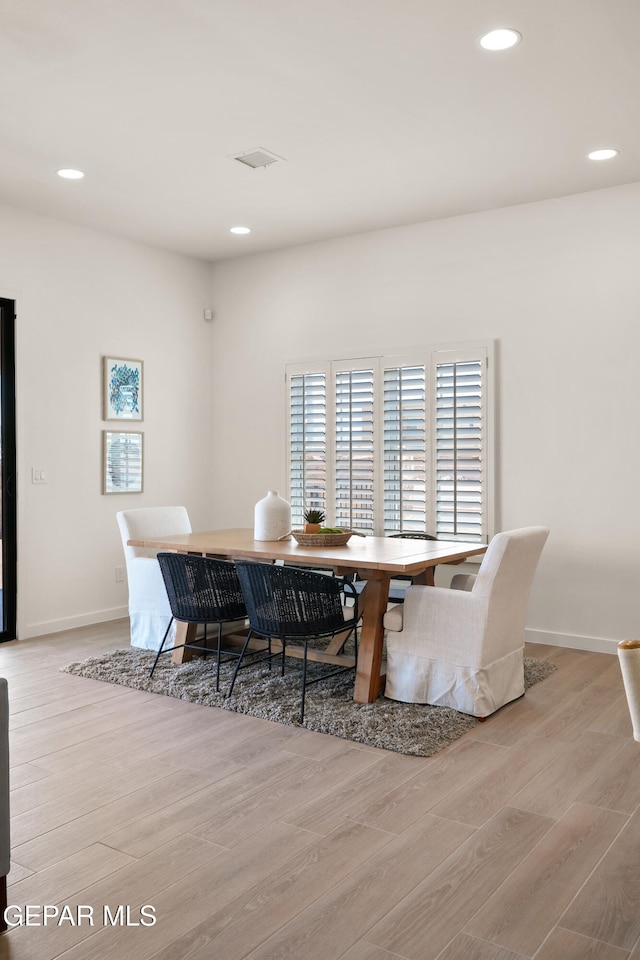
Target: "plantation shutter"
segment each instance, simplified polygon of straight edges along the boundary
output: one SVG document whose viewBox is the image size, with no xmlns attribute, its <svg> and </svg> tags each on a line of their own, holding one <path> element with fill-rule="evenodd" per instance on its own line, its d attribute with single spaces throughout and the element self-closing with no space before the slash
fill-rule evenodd
<svg viewBox="0 0 640 960">
<path fill-rule="evenodd" d="M 487 542 L 492 532 L 492 446 L 488 425 L 491 420 L 491 345 L 485 342 L 413 352 L 405 355 L 288 365 L 288 477 L 293 526 L 302 526 L 304 509 L 315 508 L 325 511 L 327 524 L 379 535 L 419 532 L 450 540 Z"/>
<path fill-rule="evenodd" d="M 383 445 L 384 467 L 383 495 L 384 533 L 407 532 L 429 532 L 426 497 L 426 368 L 423 364 L 383 369 Z"/>
<path fill-rule="evenodd" d="M 486 364 L 484 358 L 457 359 L 445 363 L 436 356 L 435 371 L 436 390 L 435 409 L 436 426 L 435 431 L 436 513 L 436 535 L 443 539 L 473 541 L 482 541 L 485 533 L 484 500 L 485 496 L 485 414 L 484 379 Z"/>
<path fill-rule="evenodd" d="M 326 509 L 327 464 L 326 459 L 327 445 L 326 372 L 317 372 L 294 374 L 289 377 L 289 498 L 291 505 L 293 527 L 300 527 L 303 522 L 303 511 L 308 508 Z"/>
<path fill-rule="evenodd" d="M 375 484 L 376 460 L 374 418 L 375 411 L 374 394 L 374 368 L 368 366 L 361 369 L 335 369 L 335 498 L 334 509 L 336 526 L 372 533 L 375 528 Z"/>
</svg>

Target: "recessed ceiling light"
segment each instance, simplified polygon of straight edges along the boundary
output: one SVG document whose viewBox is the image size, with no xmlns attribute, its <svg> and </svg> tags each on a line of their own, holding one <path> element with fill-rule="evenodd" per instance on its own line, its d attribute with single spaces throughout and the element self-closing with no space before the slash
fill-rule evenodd
<svg viewBox="0 0 640 960">
<path fill-rule="evenodd" d="M 502 28 L 493 30 L 482 36 L 479 40 L 479 44 L 486 50 L 495 51 L 505 50 L 518 44 L 521 39 L 521 35 L 518 31 L 508 28 Z"/>
<path fill-rule="evenodd" d="M 592 151 L 588 154 L 588 158 L 595 161 L 611 159 L 619 155 L 619 150 L 612 148 L 606 148 L 604 149 L 599 149 Z"/>
<path fill-rule="evenodd" d="M 85 175 L 82 171 L 75 169 L 68 168 L 58 169 L 57 174 L 61 177 L 67 179 L 82 179 Z"/>
<path fill-rule="evenodd" d="M 230 228 L 230 232 L 237 235 L 245 235 L 251 233 L 251 228 L 244 226 L 237 226 Z"/>
</svg>

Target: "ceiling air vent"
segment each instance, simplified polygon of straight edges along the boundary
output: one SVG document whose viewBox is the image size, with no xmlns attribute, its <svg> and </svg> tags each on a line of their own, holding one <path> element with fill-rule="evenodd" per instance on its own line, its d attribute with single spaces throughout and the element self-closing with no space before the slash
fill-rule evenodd
<svg viewBox="0 0 640 960">
<path fill-rule="evenodd" d="M 279 162 L 284 162 L 284 158 L 278 156 L 259 147 L 233 156 L 234 159 L 254 169 L 266 167 Z"/>
</svg>

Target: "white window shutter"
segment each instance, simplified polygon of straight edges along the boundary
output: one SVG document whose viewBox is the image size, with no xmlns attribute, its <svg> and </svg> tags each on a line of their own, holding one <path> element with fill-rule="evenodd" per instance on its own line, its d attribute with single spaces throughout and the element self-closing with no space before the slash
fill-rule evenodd
<svg viewBox="0 0 640 960">
<path fill-rule="evenodd" d="M 484 382 L 486 363 L 485 357 L 455 358 L 447 360 L 440 354 L 435 355 L 435 477 L 436 499 L 436 535 L 441 539 L 473 541 L 483 541 L 485 537 L 485 517 L 484 504 L 486 489 L 485 449 L 486 445 L 485 388 Z"/>
<path fill-rule="evenodd" d="M 378 535 L 423 532 L 445 539 L 487 543 L 493 531 L 492 377 L 492 343 L 486 342 L 413 351 L 407 355 L 311 362 L 287 367 L 288 401 L 288 458 L 289 496 L 294 527 L 302 524 L 304 509 L 314 507 L 325 511 L 327 524 Z"/>
<path fill-rule="evenodd" d="M 427 515 L 426 487 L 426 369 L 424 364 L 400 366 L 383 369 L 383 387 L 384 523 L 384 533 L 411 532 L 428 532 L 429 522 Z"/>
<path fill-rule="evenodd" d="M 289 498 L 291 505 L 293 526 L 299 528 L 303 522 L 303 511 L 309 507 L 326 511 L 327 449 L 327 423 L 326 372 L 318 371 L 291 374 L 288 378 L 289 394 Z"/>
<path fill-rule="evenodd" d="M 375 435 L 374 368 L 366 368 L 335 371 L 335 406 L 334 415 L 335 437 L 335 526 L 373 533 L 375 529 L 375 484 L 376 462 Z"/>
</svg>

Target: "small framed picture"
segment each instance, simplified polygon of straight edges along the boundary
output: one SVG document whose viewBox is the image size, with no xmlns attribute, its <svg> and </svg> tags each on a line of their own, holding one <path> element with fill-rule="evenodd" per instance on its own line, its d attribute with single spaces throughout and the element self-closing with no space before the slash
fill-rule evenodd
<svg viewBox="0 0 640 960">
<path fill-rule="evenodd" d="M 109 357 L 104 357 L 103 394 L 104 420 L 120 420 L 143 421 L 143 362 L 139 360 Z"/>
<path fill-rule="evenodd" d="M 134 493 L 143 493 L 143 433 L 131 431 L 116 431 L 104 430 L 103 435 L 103 494 Z"/>
</svg>

